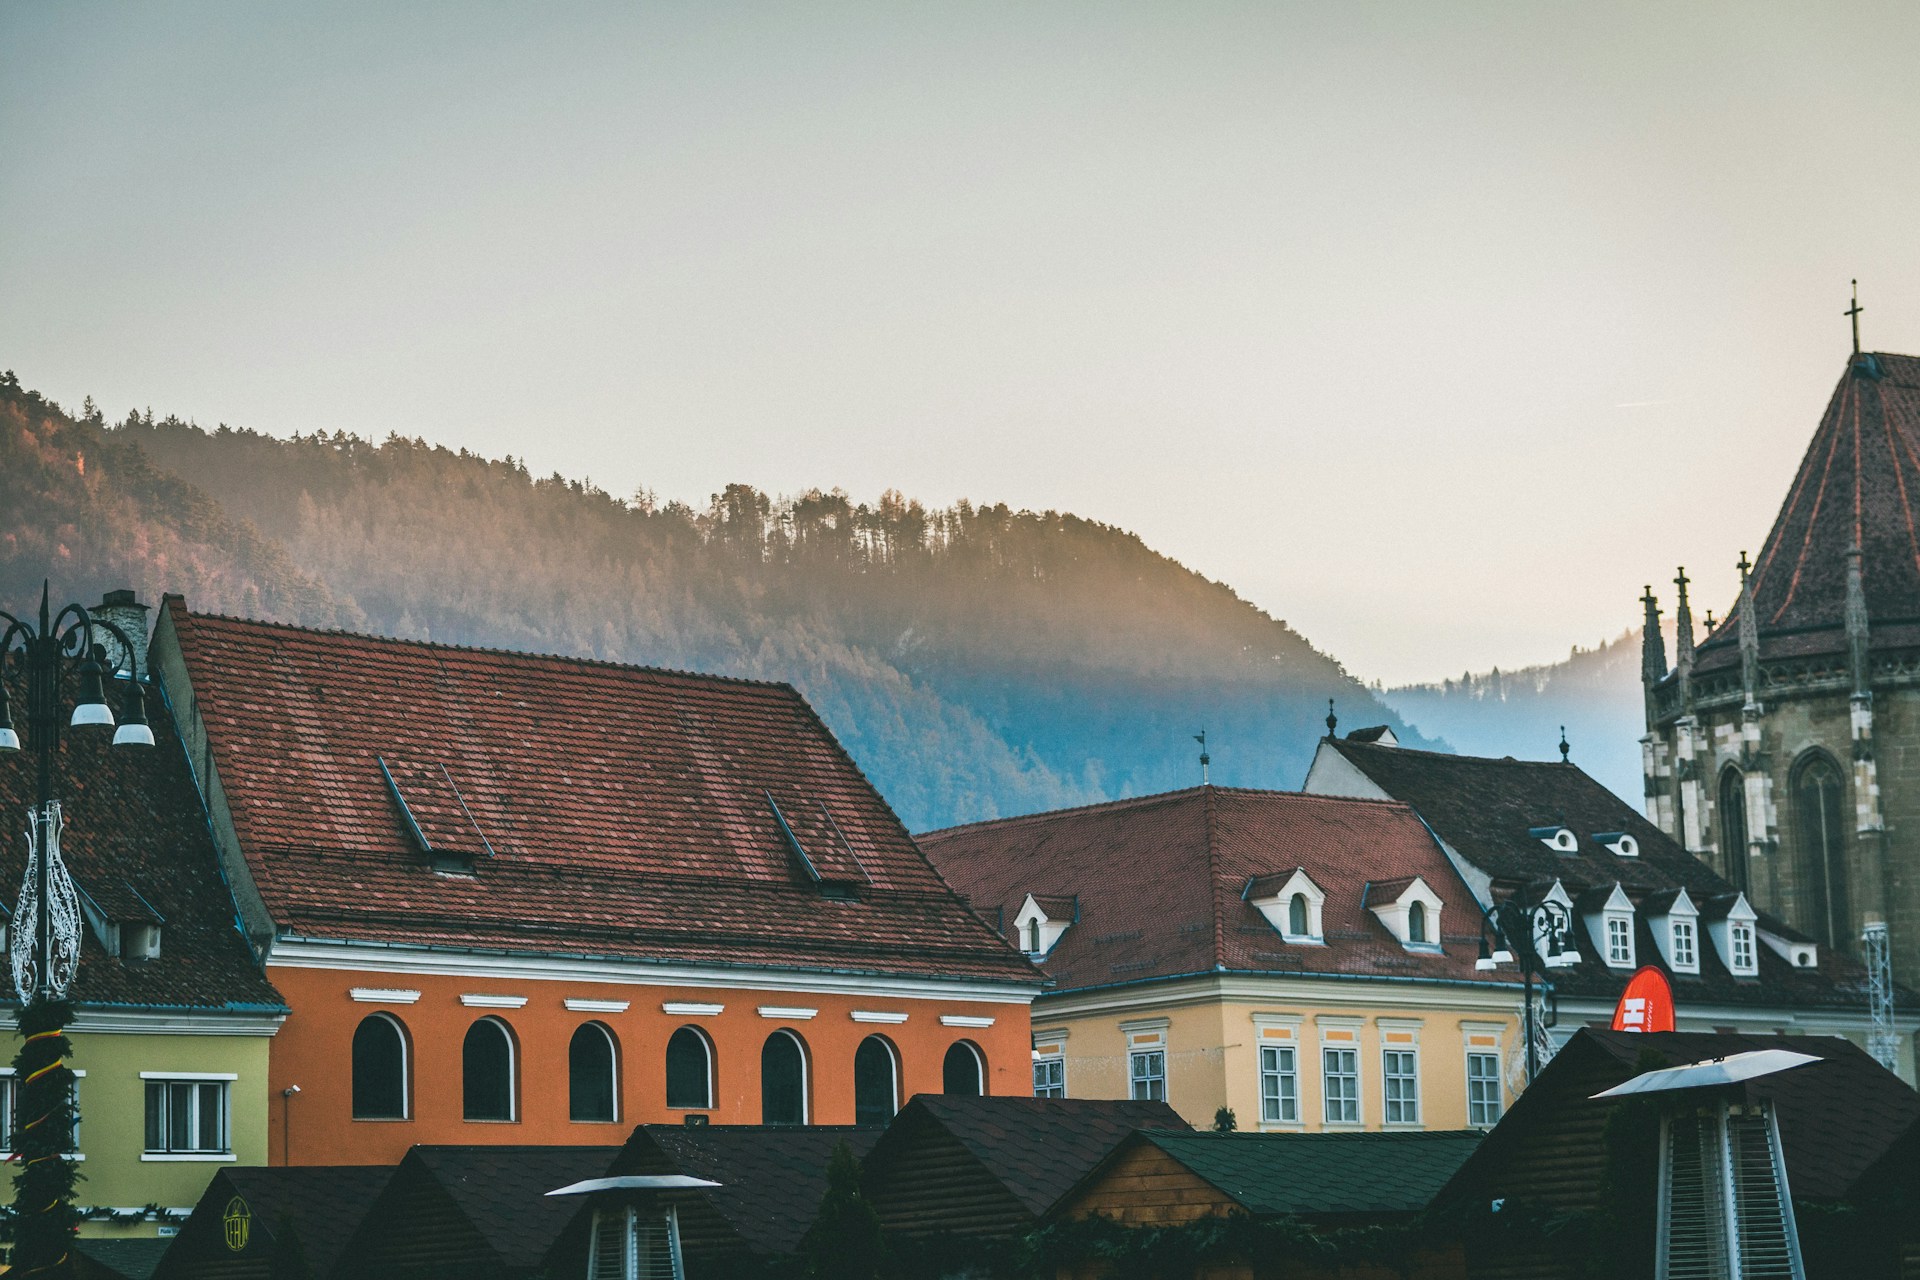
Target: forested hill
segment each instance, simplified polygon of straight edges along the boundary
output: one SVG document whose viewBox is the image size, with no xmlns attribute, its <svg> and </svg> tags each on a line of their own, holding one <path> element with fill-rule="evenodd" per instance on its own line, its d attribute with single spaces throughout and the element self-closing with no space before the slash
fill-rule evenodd
<svg viewBox="0 0 1920 1280">
<path fill-rule="evenodd" d="M 890 491 L 868 505 L 834 491 L 778 500 L 732 485 L 702 509 L 613 496 L 580 482 L 530 476 L 524 466 L 393 437 L 377 445 L 345 434 L 287 439 L 137 414 L 111 425 L 88 405 L 72 416 L 7 376 L 0 383 L 0 602 L 28 604 L 44 575 L 69 599 L 131 584 L 150 602 L 173 590 L 202 610 L 465 644 L 544 651 L 788 681 L 801 688 L 913 829 L 1191 785 L 1200 777 L 1194 733 L 1206 727 L 1216 782 L 1296 788 L 1304 775 L 1331 696 L 1346 726 L 1402 720 L 1292 629 L 1117 529 L 1077 517 L 964 503 L 933 511 Z"/>
<path fill-rule="evenodd" d="M 1444 738 L 1454 749 L 1468 754 L 1540 759 L 1556 758 L 1559 727 L 1565 725 L 1573 761 L 1638 809 L 1644 801 L 1639 739 L 1645 731 L 1641 682 L 1641 632 L 1636 629 L 1591 648 L 1575 647 L 1563 662 L 1511 670 L 1462 675 L 1461 679 L 1387 689 L 1380 696 L 1427 734 Z"/>
</svg>

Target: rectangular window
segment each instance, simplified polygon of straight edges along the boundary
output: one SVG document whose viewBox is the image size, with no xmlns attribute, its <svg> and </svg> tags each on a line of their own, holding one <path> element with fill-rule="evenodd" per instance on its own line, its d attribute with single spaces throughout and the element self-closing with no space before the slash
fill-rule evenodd
<svg viewBox="0 0 1920 1280">
<path fill-rule="evenodd" d="M 228 1100 L 229 1081 L 214 1081 L 148 1079 L 146 1083 L 145 1151 L 155 1154 L 194 1153 L 229 1153 Z"/>
<path fill-rule="evenodd" d="M 1036 1060 L 1033 1065 L 1034 1096 L 1040 1098 L 1066 1098 L 1064 1058 L 1054 1057 Z"/>
<path fill-rule="evenodd" d="M 1691 920 L 1676 919 L 1671 922 L 1671 936 L 1674 968 L 1691 969 L 1697 966 L 1695 926 Z"/>
<path fill-rule="evenodd" d="M 1606 918 L 1609 963 L 1623 966 L 1632 964 L 1633 955 L 1630 919 L 1615 915 Z"/>
<path fill-rule="evenodd" d="M 1134 1051 L 1130 1056 L 1131 1098 L 1135 1100 L 1165 1101 L 1165 1054 L 1163 1050 Z"/>
<path fill-rule="evenodd" d="M 1260 1052 L 1261 1121 L 1272 1123 L 1294 1122 L 1299 1121 L 1297 1075 L 1294 1049 L 1290 1046 L 1261 1046 Z"/>
<path fill-rule="evenodd" d="M 1420 1120 L 1417 1065 L 1417 1052 L 1409 1049 L 1388 1049 L 1383 1051 L 1384 1101 L 1384 1120 L 1390 1124 L 1416 1124 Z"/>
<path fill-rule="evenodd" d="M 1731 968 L 1735 973 L 1750 973 L 1755 969 L 1754 940 L 1752 926 L 1742 925 L 1733 925 L 1730 930 L 1731 946 L 1733 961 Z"/>
<path fill-rule="evenodd" d="M 1495 1053 L 1469 1053 L 1468 1058 L 1468 1082 L 1469 1124 L 1474 1127 L 1490 1127 L 1497 1123 L 1502 1113 L 1502 1094 L 1499 1073 L 1499 1059 Z"/>
<path fill-rule="evenodd" d="M 1324 1110 L 1326 1123 L 1356 1123 L 1360 1122 L 1359 1080 L 1356 1048 L 1323 1048 Z"/>
</svg>

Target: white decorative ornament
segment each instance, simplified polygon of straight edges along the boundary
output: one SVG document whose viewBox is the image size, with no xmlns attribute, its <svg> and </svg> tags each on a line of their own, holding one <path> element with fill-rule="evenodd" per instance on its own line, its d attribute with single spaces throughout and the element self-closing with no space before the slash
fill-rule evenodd
<svg viewBox="0 0 1920 1280">
<path fill-rule="evenodd" d="M 40 981 L 37 931 L 39 862 L 43 844 L 47 867 L 50 958 L 47 985 L 51 999 L 65 999 L 77 970 L 81 939 L 81 914 L 76 889 L 60 855 L 59 842 L 64 825 L 59 801 L 51 801 L 43 814 L 39 809 L 29 810 L 29 854 L 25 877 L 9 937 L 12 974 L 17 994 L 24 1005 L 32 1000 Z"/>
</svg>

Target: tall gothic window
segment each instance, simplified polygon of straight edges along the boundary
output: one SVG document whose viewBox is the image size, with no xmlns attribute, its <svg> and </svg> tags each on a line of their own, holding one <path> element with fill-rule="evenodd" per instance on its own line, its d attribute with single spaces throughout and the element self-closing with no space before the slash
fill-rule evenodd
<svg viewBox="0 0 1920 1280">
<path fill-rule="evenodd" d="M 887 1041 L 878 1035 L 865 1038 L 857 1048 L 854 1059 L 855 1119 L 856 1124 L 875 1125 L 885 1124 L 897 1111 L 896 1069 L 894 1051 Z"/>
<path fill-rule="evenodd" d="M 1852 924 L 1847 879 L 1848 828 L 1844 820 L 1844 782 L 1838 766 L 1825 753 L 1812 753 L 1805 757 L 1794 773 L 1792 790 L 1798 852 L 1797 881 L 1807 905 L 1804 917 L 1811 932 L 1828 946 L 1843 950 L 1852 950 Z"/>
<path fill-rule="evenodd" d="M 1728 766 L 1721 774 L 1718 801 L 1721 838 L 1720 842 L 1727 878 L 1738 889 L 1744 891 L 1748 888 L 1749 853 L 1745 809 L 1744 779 L 1738 767 Z"/>
</svg>

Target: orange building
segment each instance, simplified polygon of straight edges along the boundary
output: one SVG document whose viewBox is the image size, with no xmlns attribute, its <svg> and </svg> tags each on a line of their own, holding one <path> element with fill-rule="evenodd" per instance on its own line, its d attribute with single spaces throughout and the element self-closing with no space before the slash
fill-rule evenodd
<svg viewBox="0 0 1920 1280">
<path fill-rule="evenodd" d="M 949 890 L 811 708 L 788 686 L 567 659 L 365 637 L 195 614 L 168 597 L 151 644 L 150 664 L 187 746 L 245 931 L 291 1011 L 270 1049 L 272 1161 L 301 1164 L 394 1163 L 415 1143 L 591 1144 L 639 1123 L 881 1123 L 915 1092 L 1030 1093 L 1030 1005 L 1041 975 Z"/>
</svg>

